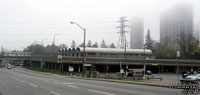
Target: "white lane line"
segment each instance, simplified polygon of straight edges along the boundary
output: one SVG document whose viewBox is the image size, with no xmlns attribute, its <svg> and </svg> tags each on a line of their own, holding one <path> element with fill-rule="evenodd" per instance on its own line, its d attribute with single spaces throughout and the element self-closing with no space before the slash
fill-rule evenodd
<svg viewBox="0 0 200 95">
<path fill-rule="evenodd" d="M 43 78 L 38 78 L 39 80 L 43 80 Z"/>
<path fill-rule="evenodd" d="M 75 88 L 79 88 L 78 87 L 70 85 L 66 85 L 69 87 Z"/>
<path fill-rule="evenodd" d="M 33 84 L 29 84 L 30 86 L 37 87 L 37 85 Z"/>
<path fill-rule="evenodd" d="M 13 78 L 17 81 L 19 80 L 17 78 Z"/>
<path fill-rule="evenodd" d="M 51 91 L 49 92 L 56 95 L 61 95 L 61 94 Z"/>
<path fill-rule="evenodd" d="M 15 77 L 11 76 L 9 77 L 13 79 Z"/>
<path fill-rule="evenodd" d="M 52 82 L 56 84 L 60 84 L 61 83 L 56 82 Z"/>
<path fill-rule="evenodd" d="M 65 85 L 66 84 L 75 84 L 73 83 L 60 83 Z"/>
<path fill-rule="evenodd" d="M 22 80 L 19 82 L 24 83 L 24 81 Z"/>
<path fill-rule="evenodd" d="M 89 91 L 99 93 L 109 95 L 115 95 L 115 94 L 104 92 L 96 90 L 88 89 Z"/>
</svg>

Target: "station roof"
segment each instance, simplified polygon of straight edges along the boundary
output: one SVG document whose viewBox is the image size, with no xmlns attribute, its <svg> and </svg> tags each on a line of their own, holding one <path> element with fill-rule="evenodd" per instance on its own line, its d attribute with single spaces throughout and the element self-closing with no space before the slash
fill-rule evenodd
<svg viewBox="0 0 200 95">
<path fill-rule="evenodd" d="M 113 48 L 87 48 L 89 47 L 85 48 L 85 51 L 89 53 L 125 53 L 125 49 Z M 152 54 L 152 51 L 149 49 L 144 49 L 146 50 L 142 49 L 126 49 L 126 53 L 129 54 L 144 54 L 144 50 L 145 52 L 145 54 Z M 83 52 L 83 48 L 81 46 L 80 51 Z"/>
</svg>

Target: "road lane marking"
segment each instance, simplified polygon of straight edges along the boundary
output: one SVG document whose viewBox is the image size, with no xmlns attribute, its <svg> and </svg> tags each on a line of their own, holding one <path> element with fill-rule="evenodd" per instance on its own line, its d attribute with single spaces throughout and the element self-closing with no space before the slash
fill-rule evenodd
<svg viewBox="0 0 200 95">
<path fill-rule="evenodd" d="M 51 91 L 49 92 L 56 95 L 61 95 L 61 94 Z"/>
<path fill-rule="evenodd" d="M 74 84 L 72 83 L 60 83 L 65 85 L 66 84 Z"/>
<path fill-rule="evenodd" d="M 154 93 L 146 92 L 142 91 L 138 91 L 126 89 L 115 88 L 111 87 L 104 86 L 100 86 L 89 84 L 79 83 L 79 85 L 91 87 L 101 88 L 110 89 L 118 91 L 128 93 L 126 92 L 133 93 L 143 94 L 150 95 L 160 95 L 162 94 Z"/>
<path fill-rule="evenodd" d="M 29 84 L 30 86 L 37 87 L 37 85 L 33 84 Z"/>
<path fill-rule="evenodd" d="M 13 78 L 17 81 L 19 80 L 17 78 Z"/>
<path fill-rule="evenodd" d="M 24 83 L 24 81 L 22 80 L 19 82 Z"/>
<path fill-rule="evenodd" d="M 115 94 L 104 92 L 96 90 L 88 89 L 89 91 L 99 93 L 109 95 L 115 95 Z"/>
<path fill-rule="evenodd" d="M 66 85 L 69 87 L 75 88 L 79 88 L 78 87 L 70 85 Z"/>
<path fill-rule="evenodd" d="M 52 82 L 56 84 L 61 84 L 58 82 Z"/>
</svg>

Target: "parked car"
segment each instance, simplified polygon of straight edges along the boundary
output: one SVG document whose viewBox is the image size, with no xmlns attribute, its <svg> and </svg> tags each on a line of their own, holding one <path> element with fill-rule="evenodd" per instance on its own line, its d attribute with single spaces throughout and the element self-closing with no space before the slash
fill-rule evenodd
<svg viewBox="0 0 200 95">
<path fill-rule="evenodd" d="M 182 72 L 182 78 L 185 79 L 186 77 L 191 75 L 193 73 L 186 71 L 184 72 Z"/>
<path fill-rule="evenodd" d="M 9 65 L 8 64 L 7 69 L 12 69 L 12 67 L 13 66 Z"/>
<path fill-rule="evenodd" d="M 186 80 L 198 80 L 198 79 L 197 75 L 188 75 L 190 76 L 186 76 L 185 79 Z"/>
<path fill-rule="evenodd" d="M 200 80 L 200 74 L 196 74 L 195 76 L 197 77 L 197 80 Z"/>
<path fill-rule="evenodd" d="M 149 70 L 147 70 L 146 73 L 147 75 L 151 75 L 153 73 Z"/>
</svg>

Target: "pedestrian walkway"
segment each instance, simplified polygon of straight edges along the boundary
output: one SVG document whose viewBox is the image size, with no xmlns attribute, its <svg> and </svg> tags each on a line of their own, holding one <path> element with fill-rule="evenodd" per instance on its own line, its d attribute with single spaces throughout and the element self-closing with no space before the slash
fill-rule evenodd
<svg viewBox="0 0 200 95">
<path fill-rule="evenodd" d="M 156 83 L 165 84 L 169 84 L 169 85 L 173 84 L 177 84 L 178 82 L 178 76 L 175 74 L 173 74 L 169 73 L 171 74 L 168 73 L 166 74 L 153 74 L 154 77 L 158 77 L 159 78 L 159 77 L 163 79 L 162 80 L 161 82 L 159 79 L 150 79 L 149 82 Z M 183 79 L 182 78 L 181 74 L 179 74 L 179 80 Z"/>
</svg>

